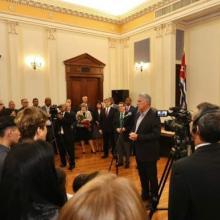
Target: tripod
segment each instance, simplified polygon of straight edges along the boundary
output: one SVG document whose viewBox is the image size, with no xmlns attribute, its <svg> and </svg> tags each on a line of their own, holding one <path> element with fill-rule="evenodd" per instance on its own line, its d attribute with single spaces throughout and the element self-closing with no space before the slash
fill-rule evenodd
<svg viewBox="0 0 220 220">
<path fill-rule="evenodd" d="M 55 125 L 54 127 L 55 123 L 55 120 L 58 120 L 54 118 L 51 118 L 51 134 L 49 142 L 53 145 L 54 151 L 56 155 L 58 153 L 57 149 L 58 151 L 58 146 L 56 137 L 55 132 Z"/>
<path fill-rule="evenodd" d="M 170 172 L 174 161 L 179 159 L 183 157 L 183 152 L 185 157 L 187 154 L 188 153 L 182 150 L 183 149 L 184 149 L 186 145 L 186 144 L 185 140 L 180 139 L 180 137 L 179 136 L 175 136 L 174 139 L 175 144 L 174 145 L 171 149 L 168 160 L 166 164 L 161 178 L 159 183 L 158 190 L 158 196 L 156 200 L 152 201 L 151 208 L 150 206 L 150 211 L 149 215 L 150 219 L 151 219 L 154 213 L 158 210 L 168 210 L 168 208 L 157 208 L 158 205 L 166 182 L 168 178 Z"/>
<path fill-rule="evenodd" d="M 110 173 L 114 160 L 115 160 L 116 174 L 117 175 L 119 175 L 119 170 L 118 159 L 118 155 L 116 151 L 116 150 L 115 148 L 115 153 L 113 154 L 112 159 L 110 163 L 110 165 L 108 170 Z"/>
</svg>

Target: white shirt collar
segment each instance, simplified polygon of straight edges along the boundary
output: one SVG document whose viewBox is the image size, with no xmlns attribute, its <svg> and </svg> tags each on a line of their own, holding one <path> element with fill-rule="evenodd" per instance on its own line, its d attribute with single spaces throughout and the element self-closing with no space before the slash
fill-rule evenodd
<svg viewBox="0 0 220 220">
<path fill-rule="evenodd" d="M 208 142 L 204 142 L 206 143 L 199 144 L 195 146 L 195 150 L 196 150 L 201 147 L 212 144 Z"/>
</svg>

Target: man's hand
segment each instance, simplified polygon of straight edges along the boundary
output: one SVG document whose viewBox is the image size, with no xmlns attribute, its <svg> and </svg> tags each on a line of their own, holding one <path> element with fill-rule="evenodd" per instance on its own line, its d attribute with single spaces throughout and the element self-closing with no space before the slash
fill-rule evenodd
<svg viewBox="0 0 220 220">
<path fill-rule="evenodd" d="M 136 132 L 131 132 L 129 135 L 129 139 L 133 141 L 136 141 L 138 137 L 138 134 L 134 133 Z"/>
<path fill-rule="evenodd" d="M 102 134 L 103 134 L 102 130 L 100 128 L 99 133 Z"/>
</svg>

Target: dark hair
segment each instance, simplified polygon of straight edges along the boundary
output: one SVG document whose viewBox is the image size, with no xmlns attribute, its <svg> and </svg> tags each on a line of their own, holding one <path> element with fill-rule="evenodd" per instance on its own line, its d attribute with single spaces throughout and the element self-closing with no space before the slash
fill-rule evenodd
<svg viewBox="0 0 220 220">
<path fill-rule="evenodd" d="M 199 134 L 202 140 L 206 142 L 215 143 L 219 141 L 220 139 L 220 109 L 218 110 L 213 110 L 205 112 L 203 112 L 197 120 L 196 124 L 197 124 L 199 130 Z"/>
<path fill-rule="evenodd" d="M 216 105 L 208 102 L 203 102 L 199 104 L 198 103 L 197 108 L 198 110 L 203 111 L 212 110 L 217 109 L 220 107 Z"/>
<path fill-rule="evenodd" d="M 193 130 L 193 133 L 199 132 L 199 134 L 202 140 L 206 142 L 215 143 L 219 141 L 220 139 L 220 108 L 212 109 L 211 107 L 210 109 L 202 110 L 194 117 L 192 132 Z M 197 128 L 198 126 L 198 130 L 197 132 Z"/>
<path fill-rule="evenodd" d="M 79 175 L 74 179 L 72 187 L 74 192 L 76 192 L 84 185 L 88 182 L 90 181 L 99 175 L 99 171 L 94 171 L 96 172 L 93 172 L 89 174 L 81 174 Z"/>
<path fill-rule="evenodd" d="M 22 219 L 26 220 L 31 209 L 33 211 L 33 204 L 50 204 L 60 208 L 66 201 L 66 196 L 60 189 L 59 183 L 55 167 L 52 147 L 47 142 L 41 141 L 35 141 L 35 142 L 19 144 L 13 147 L 6 158 L 2 173 L 2 177 L 0 185 L 0 202 L 1 206 L 0 213 L 1 218 L 5 220 L 18 219 Z"/>
</svg>

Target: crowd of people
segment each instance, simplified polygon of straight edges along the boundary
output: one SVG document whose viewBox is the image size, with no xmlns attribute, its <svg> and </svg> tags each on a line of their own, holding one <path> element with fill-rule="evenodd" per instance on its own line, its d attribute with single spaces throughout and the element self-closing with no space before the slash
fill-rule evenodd
<svg viewBox="0 0 220 220">
<path fill-rule="evenodd" d="M 148 219 L 146 210 L 142 201 L 156 202 L 158 195 L 157 162 L 159 158 L 159 140 L 161 127 L 160 120 L 155 111 L 151 106 L 151 97 L 146 94 L 139 94 L 137 102 L 137 108 L 131 106 L 131 99 L 127 98 L 125 102 L 120 102 L 118 106 L 113 105 L 111 98 L 104 99 L 104 105 L 98 102 L 96 111 L 89 108 L 88 97 L 83 97 L 81 107 L 74 112 L 71 106 L 71 100 L 67 100 L 65 104 L 57 106 L 52 105 L 50 97 L 45 99 L 45 106 L 38 107 L 38 99 L 33 99 L 33 106 L 29 108 L 27 99 L 22 99 L 22 107 L 17 111 L 14 104 L 11 100 L 8 108 L 4 108 L 2 101 L 0 101 L 0 198 L 1 207 L 0 212 L 1 219 L 7 220 L 20 219 L 34 219 L 85 220 L 89 219 L 118 220 Z M 168 215 L 169 220 L 199 220 L 218 219 L 218 202 L 220 198 L 219 186 L 220 182 L 218 171 L 220 167 L 220 107 L 209 103 L 201 103 L 198 107 L 198 113 L 193 117 L 193 121 L 191 134 L 195 145 L 195 151 L 191 156 L 180 159 L 175 162 L 172 171 L 170 183 Z M 94 144 L 94 138 L 103 138 L 103 158 L 107 158 L 111 148 L 113 157 L 118 157 L 118 166 L 123 165 L 129 169 L 130 148 L 134 147 L 138 171 L 141 184 L 141 194 L 139 194 L 131 182 L 125 178 L 108 173 L 98 172 L 77 177 L 72 185 L 75 192 L 72 198 L 68 200 L 65 187 L 66 178 L 63 170 L 55 167 L 54 154 L 58 149 L 62 167 L 66 166 L 68 160 L 70 171 L 75 167 L 74 143 L 76 139 L 81 142 L 82 152 L 85 152 L 85 141 L 89 144 L 93 154 L 97 149 Z"/>
</svg>

